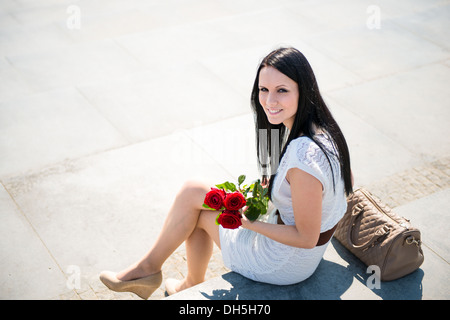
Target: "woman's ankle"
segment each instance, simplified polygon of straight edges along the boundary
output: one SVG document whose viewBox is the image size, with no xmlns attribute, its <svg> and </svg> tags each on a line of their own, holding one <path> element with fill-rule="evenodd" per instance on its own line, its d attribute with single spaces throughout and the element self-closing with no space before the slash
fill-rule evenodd
<svg viewBox="0 0 450 320">
<path fill-rule="evenodd" d="M 203 282 L 204 282 L 204 279 L 200 281 L 198 280 L 189 279 L 188 277 L 183 279 L 180 285 L 182 288 L 181 290 L 184 290 L 194 286 Z"/>
</svg>

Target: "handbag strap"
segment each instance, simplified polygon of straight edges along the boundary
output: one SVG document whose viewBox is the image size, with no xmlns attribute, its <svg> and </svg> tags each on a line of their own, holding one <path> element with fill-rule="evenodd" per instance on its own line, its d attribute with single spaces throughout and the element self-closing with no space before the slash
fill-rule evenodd
<svg viewBox="0 0 450 320">
<path fill-rule="evenodd" d="M 354 249 L 358 249 L 367 250 L 371 246 L 372 246 L 382 237 L 387 236 L 390 232 L 390 228 L 386 225 L 379 227 L 373 234 L 373 235 L 366 243 L 359 245 L 354 244 L 352 238 L 353 230 L 355 226 L 355 222 L 358 217 L 364 212 L 364 208 L 361 203 L 357 203 L 353 208 L 352 211 L 350 223 L 350 227 L 347 234 L 348 245 Z"/>
</svg>

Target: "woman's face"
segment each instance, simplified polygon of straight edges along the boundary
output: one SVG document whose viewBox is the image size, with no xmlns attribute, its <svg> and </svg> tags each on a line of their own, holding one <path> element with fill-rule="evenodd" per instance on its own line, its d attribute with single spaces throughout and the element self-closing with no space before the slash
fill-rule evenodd
<svg viewBox="0 0 450 320">
<path fill-rule="evenodd" d="M 288 129 L 292 129 L 293 122 L 297 111 L 299 98 L 299 91 L 297 83 L 273 67 L 264 67 L 260 70 L 259 79 L 259 100 L 271 124 L 278 124 L 283 123 Z"/>
</svg>

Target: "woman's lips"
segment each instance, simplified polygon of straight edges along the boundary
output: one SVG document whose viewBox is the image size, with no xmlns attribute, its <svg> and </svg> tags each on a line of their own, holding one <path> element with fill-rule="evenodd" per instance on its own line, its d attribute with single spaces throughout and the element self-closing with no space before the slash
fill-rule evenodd
<svg viewBox="0 0 450 320">
<path fill-rule="evenodd" d="M 271 115 L 275 115 L 280 113 L 282 110 L 283 109 L 267 109 L 269 114 Z"/>
</svg>

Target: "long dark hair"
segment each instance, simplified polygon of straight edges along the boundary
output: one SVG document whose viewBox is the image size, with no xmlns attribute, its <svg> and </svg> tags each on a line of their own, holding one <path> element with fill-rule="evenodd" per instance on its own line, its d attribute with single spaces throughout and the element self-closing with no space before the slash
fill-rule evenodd
<svg viewBox="0 0 450 320">
<path fill-rule="evenodd" d="M 316 129 L 321 129 L 332 141 L 334 151 L 339 161 L 346 194 L 352 193 L 351 171 L 349 150 L 343 134 L 337 123 L 326 105 L 320 93 L 316 79 L 312 69 L 304 55 L 294 47 L 275 49 L 263 59 L 258 68 L 251 95 L 251 103 L 255 116 L 256 137 L 258 162 L 263 176 L 263 180 L 269 180 L 269 197 L 271 193 L 276 167 L 284 154 L 289 143 L 301 135 L 308 137 L 316 143 L 325 154 L 332 170 L 329 154 L 330 150 L 326 150 L 322 143 L 315 137 Z M 259 100 L 259 75 L 262 68 L 271 66 L 298 83 L 299 93 L 298 107 L 292 127 L 290 131 L 282 124 L 274 125 L 269 122 Z M 335 184 L 333 173 L 333 184 Z"/>
</svg>

